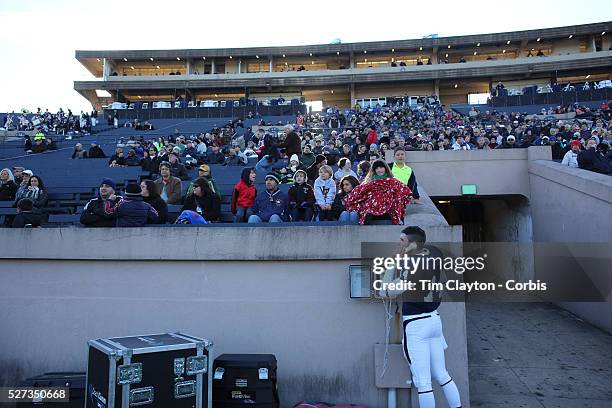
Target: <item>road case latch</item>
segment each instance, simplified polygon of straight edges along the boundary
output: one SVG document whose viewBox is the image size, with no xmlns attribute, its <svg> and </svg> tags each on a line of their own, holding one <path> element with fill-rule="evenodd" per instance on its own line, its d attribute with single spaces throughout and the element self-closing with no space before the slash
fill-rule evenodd
<svg viewBox="0 0 612 408">
<path fill-rule="evenodd" d="M 117 384 L 121 385 L 138 383 L 142 381 L 142 363 L 134 363 L 132 364 L 122 365 L 117 368 Z"/>
<path fill-rule="evenodd" d="M 187 358 L 187 375 L 194 375 L 208 372 L 207 371 L 208 359 L 209 358 L 205 355 L 201 356 L 191 356 Z"/>
<path fill-rule="evenodd" d="M 185 373 L 185 358 L 175 358 L 174 361 L 174 376 L 179 377 Z"/>
</svg>

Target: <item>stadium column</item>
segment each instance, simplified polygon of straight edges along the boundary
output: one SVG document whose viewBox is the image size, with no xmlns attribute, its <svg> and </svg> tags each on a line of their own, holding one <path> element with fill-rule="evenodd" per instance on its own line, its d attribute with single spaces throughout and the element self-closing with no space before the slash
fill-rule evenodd
<svg viewBox="0 0 612 408">
<path fill-rule="evenodd" d="M 186 67 L 187 75 L 191 75 L 192 73 L 192 66 L 191 61 L 192 60 L 188 59 L 186 61 Z"/>
<path fill-rule="evenodd" d="M 355 68 L 354 52 L 350 52 L 350 67 L 351 69 Z"/>
<path fill-rule="evenodd" d="M 594 35 L 590 35 L 588 36 L 587 45 L 587 52 L 596 52 L 596 46 L 595 37 Z"/>
<path fill-rule="evenodd" d="M 215 70 L 215 59 L 213 58 L 211 62 L 211 74 L 215 74 L 216 73 Z"/>
<path fill-rule="evenodd" d="M 431 60 L 432 64 L 438 64 L 438 46 L 434 46 L 432 51 Z"/>
<path fill-rule="evenodd" d="M 270 56 L 269 59 L 269 72 L 273 72 L 273 56 Z"/>
<path fill-rule="evenodd" d="M 351 108 L 355 106 L 356 105 L 355 92 L 355 84 L 353 81 L 350 85 L 350 92 L 351 104 Z"/>
<path fill-rule="evenodd" d="M 106 58 L 104 58 L 103 61 L 103 79 L 106 80 L 107 80 L 110 75 L 111 67 L 111 61 Z"/>
<path fill-rule="evenodd" d="M 240 74 L 241 72 L 241 70 L 242 62 L 240 58 L 238 61 L 238 66 L 237 73 Z"/>
<path fill-rule="evenodd" d="M 435 79 L 434 82 L 434 95 L 439 97 L 440 93 L 440 81 L 439 79 Z"/>
</svg>

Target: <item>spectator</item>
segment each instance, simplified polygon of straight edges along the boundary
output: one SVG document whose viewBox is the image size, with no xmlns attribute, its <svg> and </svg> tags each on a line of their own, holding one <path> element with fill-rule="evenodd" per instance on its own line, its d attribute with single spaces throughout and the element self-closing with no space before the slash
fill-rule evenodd
<svg viewBox="0 0 612 408">
<path fill-rule="evenodd" d="M 88 157 L 91 158 L 105 158 L 107 157 L 104 152 L 98 144 L 97 141 L 91 141 L 91 146 L 88 153 Z"/>
<path fill-rule="evenodd" d="M 223 164 L 225 166 L 243 166 L 247 164 L 248 160 L 246 156 L 241 152 L 239 146 L 233 146 L 227 149 L 228 155 Z"/>
<path fill-rule="evenodd" d="M 345 176 L 351 175 L 357 179 L 357 175 L 351 168 L 351 164 L 350 159 L 346 158 L 347 157 L 343 157 L 338 161 L 339 169 L 335 172 L 334 176 L 335 180 L 339 181 L 340 180 Z"/>
<path fill-rule="evenodd" d="M 25 170 L 24 167 L 20 166 L 15 166 L 11 169 L 13 169 L 14 182 L 19 186 L 19 185 L 22 181 L 22 172 Z"/>
<path fill-rule="evenodd" d="M 234 187 L 232 194 L 231 207 L 231 211 L 234 216 L 234 223 L 246 222 L 252 213 L 252 209 L 257 193 L 254 183 L 256 177 L 256 173 L 255 169 L 251 167 L 247 167 L 242 170 L 240 179 Z"/>
<path fill-rule="evenodd" d="M 11 201 L 15 200 L 18 186 L 15 182 L 13 174 L 10 169 L 6 168 L 0 170 L 0 201 Z"/>
<path fill-rule="evenodd" d="M 30 136 L 26 135 L 25 137 L 24 135 L 24 151 L 29 152 L 33 151 L 32 150 L 33 145 Z"/>
<path fill-rule="evenodd" d="M 162 199 L 168 204 L 181 204 L 181 180 L 178 178 L 171 175 L 171 164 L 168 162 L 162 162 L 159 167 L 160 177 L 155 182 L 158 191 Z"/>
<path fill-rule="evenodd" d="M 17 204 L 17 214 L 13 220 L 11 226 L 13 228 L 35 228 L 40 227 L 42 222 L 43 218 L 42 214 L 33 211 L 33 202 L 28 198 L 24 198 L 19 200 Z"/>
<path fill-rule="evenodd" d="M 80 217 L 80 223 L 88 227 L 111 227 L 115 226 L 115 220 L 107 217 L 104 211 L 107 203 L 109 207 L 114 207 L 119 201 L 119 197 L 115 194 L 116 186 L 113 180 L 105 177 L 100 184 L 98 197 L 91 200 L 86 204 Z"/>
<path fill-rule="evenodd" d="M 206 179 L 209 183 L 211 190 L 216 193 L 221 200 L 221 194 L 216 182 L 212 175 L 212 171 L 209 165 L 204 164 L 199 167 L 198 172 L 198 177 L 202 177 Z M 187 195 L 188 196 L 192 194 L 193 186 L 192 182 L 188 190 Z"/>
<path fill-rule="evenodd" d="M 48 194 L 44 185 L 43 181 L 40 176 L 32 175 L 28 181 L 27 188 L 22 190 L 16 194 L 16 202 L 23 198 L 28 198 L 32 201 L 35 211 L 41 211 L 43 207 L 47 204 L 48 198 Z"/>
<path fill-rule="evenodd" d="M 298 169 L 293 176 L 294 184 L 288 191 L 289 211 L 290 211 L 292 222 L 303 221 L 311 221 L 313 217 L 315 200 L 315 197 L 313 189 L 307 182 L 307 175 L 305 170 Z"/>
<path fill-rule="evenodd" d="M 46 143 L 46 150 L 51 151 L 56 151 L 57 149 L 57 145 L 55 141 L 50 137 L 48 137 Z"/>
<path fill-rule="evenodd" d="M 125 198 L 120 199 L 119 202 L 112 206 L 110 205 L 110 201 L 106 201 L 104 209 L 105 216 L 116 221 L 116 227 L 142 227 L 148 224 L 155 224 L 159 223 L 159 216 L 156 210 L 149 204 L 144 201 L 141 193 L 141 189 L 139 185 L 135 183 L 130 183 L 126 185 L 125 194 Z"/>
<path fill-rule="evenodd" d="M 285 140 L 275 146 L 277 148 L 282 148 L 286 149 L 287 156 L 290 156 L 294 154 L 299 156 L 302 152 L 301 145 L 301 139 L 299 135 L 295 131 L 291 125 L 287 125 L 285 128 L 286 135 Z"/>
<path fill-rule="evenodd" d="M 409 188 L 414 199 L 413 203 L 418 203 L 420 198 L 416 177 L 412 168 L 405 164 L 405 150 L 399 146 L 394 152 L 394 163 L 392 163 L 390 167 L 393 177 L 400 181 Z"/>
<path fill-rule="evenodd" d="M 308 167 L 306 171 L 307 175 L 307 179 L 309 184 L 314 185 L 314 182 L 319 175 L 319 170 L 321 166 L 327 165 L 327 161 L 324 155 L 317 155 L 315 158 L 315 162 L 309 167 Z"/>
<path fill-rule="evenodd" d="M 128 151 L 128 155 L 126 159 L 126 165 L 130 167 L 135 167 L 140 165 L 141 160 L 136 156 L 136 152 L 133 148 Z"/>
<path fill-rule="evenodd" d="M 561 162 L 562 165 L 571 167 L 572 168 L 579 168 L 577 158 L 579 153 L 581 149 L 581 143 L 577 140 L 572 140 L 570 143 L 571 149 L 567 152 L 566 152 Z"/>
<path fill-rule="evenodd" d="M 312 151 L 310 144 L 306 144 L 303 149 L 303 150 L 300 161 L 303 167 L 307 169 L 308 168 L 315 162 L 315 155 Z"/>
<path fill-rule="evenodd" d="M 334 220 L 332 210 L 332 206 L 336 192 L 336 184 L 333 179 L 333 171 L 331 167 L 327 165 L 324 165 L 319 168 L 319 176 L 314 183 L 314 193 L 317 206 L 319 211 L 319 215 L 318 217 L 319 221 L 330 221 Z"/>
<path fill-rule="evenodd" d="M 169 161 L 171 168 L 171 172 L 172 176 L 176 177 L 183 181 L 188 180 L 189 178 L 187 171 L 184 165 L 180 163 L 179 158 L 179 152 L 172 151 L 169 155 Z"/>
<path fill-rule="evenodd" d="M 505 149 L 516 148 L 520 147 L 516 144 L 516 137 L 512 135 L 508 135 L 502 144 L 495 147 L 498 149 Z"/>
<path fill-rule="evenodd" d="M 157 224 L 164 224 L 167 222 L 168 214 L 168 210 L 166 202 L 161 198 L 158 191 L 157 186 L 152 180 L 144 180 L 140 183 L 141 193 L 144 202 L 152 206 L 156 211 L 159 217 Z"/>
<path fill-rule="evenodd" d="M 212 148 L 212 152 L 208 154 L 207 158 L 208 164 L 223 164 L 225 160 L 225 156 L 219 151 L 219 147 L 217 146 L 213 146 Z"/>
<path fill-rule="evenodd" d="M 211 190 L 208 180 L 204 178 L 197 178 L 193 184 L 193 193 L 185 199 L 185 203 L 181 211 L 185 211 L 187 210 L 194 211 L 201 215 L 207 222 L 211 222 L 218 221 L 220 216 L 220 210 L 221 202 L 218 195 Z"/>
<path fill-rule="evenodd" d="M 357 170 L 357 178 L 360 184 L 363 182 L 371 167 L 371 163 L 367 161 L 362 161 L 358 163 Z"/>
<path fill-rule="evenodd" d="M 602 154 L 603 146 L 598 149 L 599 145 L 597 136 L 593 136 L 588 140 L 586 149 L 578 154 L 577 161 L 580 168 L 591 171 L 603 174 L 612 174 L 612 167 L 606 156 Z M 603 144 L 606 148 L 607 153 L 607 145 Z"/>
<path fill-rule="evenodd" d="M 277 176 L 273 174 L 268 174 L 265 179 L 266 189 L 264 193 L 257 195 L 253 209 L 253 215 L 249 216 L 248 223 L 259 223 L 264 222 L 275 223 L 282 222 L 287 220 L 288 202 L 288 196 L 279 189 L 278 185 L 280 182 Z"/>
<path fill-rule="evenodd" d="M 339 183 L 341 191 L 335 196 L 332 206 L 333 217 L 340 222 L 352 224 L 357 224 L 359 219 L 357 211 L 347 211 L 345 205 L 345 198 L 353 189 L 359 185 L 359 182 L 357 178 L 351 175 L 346 175 L 341 178 Z"/>
<path fill-rule="evenodd" d="M 148 154 L 144 155 L 144 156 L 140 163 L 142 170 L 150 173 L 151 174 L 157 174 L 159 170 L 159 164 L 161 163 L 161 159 L 157 154 L 156 148 L 152 147 L 148 149 Z"/>
<path fill-rule="evenodd" d="M 470 144 L 465 142 L 463 135 L 458 135 L 455 142 L 452 146 L 453 151 L 454 150 L 471 150 L 471 148 Z"/>
<path fill-rule="evenodd" d="M 25 197 L 25 192 L 27 191 L 29 184 L 29 180 L 33 173 L 31 170 L 23 170 L 21 173 L 21 182 L 18 186 L 15 196 L 16 202 L 20 199 Z"/>
<path fill-rule="evenodd" d="M 116 148 L 115 153 L 108 161 L 109 167 L 125 167 L 126 165 L 126 161 L 122 148 Z"/>
<path fill-rule="evenodd" d="M 363 183 L 355 188 L 346 196 L 345 200 L 346 210 L 351 211 L 356 211 L 359 215 L 359 222 L 362 224 L 369 224 L 375 221 L 386 221 L 396 225 L 403 223 L 404 212 L 406 207 L 410 201 L 411 193 L 410 189 L 398 180 L 392 177 L 391 171 L 386 163 L 382 160 L 378 160 L 373 163 L 371 168 Z"/>
<path fill-rule="evenodd" d="M 87 152 L 82 148 L 82 144 L 81 143 L 77 143 L 74 148 L 73 154 L 72 155 L 72 159 L 86 159 L 87 157 Z"/>
</svg>

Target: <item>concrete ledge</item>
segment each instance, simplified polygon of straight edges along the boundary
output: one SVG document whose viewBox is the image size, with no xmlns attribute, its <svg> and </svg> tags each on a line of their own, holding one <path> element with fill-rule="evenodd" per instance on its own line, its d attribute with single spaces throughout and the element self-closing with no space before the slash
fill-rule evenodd
<svg viewBox="0 0 612 408">
<path fill-rule="evenodd" d="M 564 166 L 556 162 L 540 160 L 536 160 L 529 163 L 529 172 L 530 176 L 539 177 L 577 191 L 608 203 L 612 205 L 612 177 L 605 175 L 581 169 Z"/>
<path fill-rule="evenodd" d="M 403 226 L 353 226 L 325 227 L 297 227 L 288 225 L 281 227 L 205 228 L 130 228 L 96 229 L 74 228 L 32 229 L 3 229 L 0 233 L 0 259 L 124 260 L 192 260 L 225 261 L 229 259 L 240 260 L 331 260 L 360 258 L 360 243 L 364 241 L 396 242 Z M 450 233 L 452 242 L 461 242 L 461 228 L 438 224 L 437 226 L 423 225 L 431 242 L 447 242 Z"/>
</svg>

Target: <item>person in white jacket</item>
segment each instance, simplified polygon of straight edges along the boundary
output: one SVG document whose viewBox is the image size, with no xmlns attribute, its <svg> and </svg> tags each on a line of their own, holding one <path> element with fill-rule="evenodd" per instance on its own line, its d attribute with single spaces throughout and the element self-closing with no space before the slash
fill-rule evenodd
<svg viewBox="0 0 612 408">
<path fill-rule="evenodd" d="M 319 209 L 319 221 L 334 221 L 334 218 L 332 210 L 332 206 L 336 193 L 336 184 L 332 177 L 333 177 L 333 171 L 331 167 L 327 165 L 324 165 L 319 168 L 319 176 L 314 183 L 314 191 L 316 204 Z"/>
<path fill-rule="evenodd" d="M 579 168 L 577 160 L 578 154 L 581 150 L 581 146 L 580 141 L 576 140 L 572 140 L 570 144 L 571 148 L 564 156 L 561 163 L 562 165 L 567 166 L 574 168 Z"/>
</svg>

